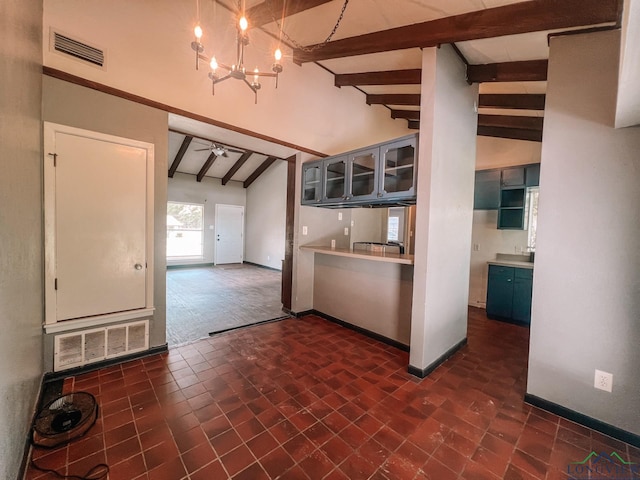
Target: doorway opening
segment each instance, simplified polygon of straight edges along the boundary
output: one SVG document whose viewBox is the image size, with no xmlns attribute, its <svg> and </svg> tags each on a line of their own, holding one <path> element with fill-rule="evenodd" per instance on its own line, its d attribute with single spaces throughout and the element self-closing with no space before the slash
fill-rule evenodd
<svg viewBox="0 0 640 480">
<path fill-rule="evenodd" d="M 293 223 L 293 213 L 289 214 L 288 204 L 293 205 L 293 193 L 289 194 L 289 183 L 293 185 L 295 170 L 290 171 L 295 159 L 290 153 L 285 157 L 278 154 L 282 147 L 245 139 L 231 141 L 230 133 L 208 125 L 195 128 L 192 120 L 188 125 L 174 125 L 169 134 L 169 176 L 167 192 L 167 341 L 170 346 L 185 344 L 215 333 L 287 316 L 282 306 L 290 308 L 284 300 L 291 294 L 283 295 L 283 287 L 290 292 L 289 275 L 282 275 L 287 266 L 288 222 Z M 220 148 L 212 150 L 211 144 Z"/>
</svg>

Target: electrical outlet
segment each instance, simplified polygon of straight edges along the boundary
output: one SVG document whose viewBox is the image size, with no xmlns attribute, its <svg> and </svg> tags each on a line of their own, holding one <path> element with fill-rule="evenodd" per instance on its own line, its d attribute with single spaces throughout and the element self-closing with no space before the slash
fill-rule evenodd
<svg viewBox="0 0 640 480">
<path fill-rule="evenodd" d="M 331 248 L 335 248 L 336 247 L 336 243 L 335 239 L 332 239 L 331 242 Z"/>
<path fill-rule="evenodd" d="M 602 371 L 595 369 L 594 387 L 597 389 L 603 390 L 611 393 L 612 391 L 613 375 L 610 373 Z"/>
<path fill-rule="evenodd" d="M 346 227 L 344 229 L 344 235 L 347 236 L 349 235 L 349 229 L 350 228 Z"/>
<path fill-rule="evenodd" d="M 473 250 L 475 251 L 479 251 L 480 249 L 480 245 L 477 243 L 476 242 L 473 246 Z"/>
<path fill-rule="evenodd" d="M 305 236 L 308 234 L 308 228 L 307 226 L 303 226 L 302 229 L 302 235 Z"/>
<path fill-rule="evenodd" d="M 338 212 L 338 220 L 341 221 L 342 219 L 342 212 Z"/>
</svg>

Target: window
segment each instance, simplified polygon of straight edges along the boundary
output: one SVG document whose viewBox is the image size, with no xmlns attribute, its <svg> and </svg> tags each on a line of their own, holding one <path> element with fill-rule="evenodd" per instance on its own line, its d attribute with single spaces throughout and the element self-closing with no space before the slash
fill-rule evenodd
<svg viewBox="0 0 640 480">
<path fill-rule="evenodd" d="M 528 219 L 528 247 L 530 251 L 535 251 L 536 244 L 537 228 L 538 203 L 539 199 L 539 187 L 532 187 L 527 189 Z"/>
<path fill-rule="evenodd" d="M 204 223 L 203 219 L 204 205 L 198 204 L 190 204 L 174 202 L 168 202 L 167 211 L 167 258 L 203 258 L 203 245 L 204 231 L 203 227 Z"/>
<path fill-rule="evenodd" d="M 387 241 L 398 241 L 399 235 L 399 217 L 391 217 L 391 215 L 388 219 L 388 228 Z"/>
<path fill-rule="evenodd" d="M 401 243 L 404 242 L 404 233 L 405 207 L 391 207 L 388 209 L 387 228 L 387 242 L 397 242 Z"/>
</svg>

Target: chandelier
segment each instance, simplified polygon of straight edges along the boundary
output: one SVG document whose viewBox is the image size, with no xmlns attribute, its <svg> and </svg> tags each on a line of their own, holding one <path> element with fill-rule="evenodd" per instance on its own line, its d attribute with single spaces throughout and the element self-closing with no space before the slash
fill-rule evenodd
<svg viewBox="0 0 640 480">
<path fill-rule="evenodd" d="M 208 75 L 212 82 L 212 95 L 215 95 L 215 85 L 231 78 L 242 81 L 253 91 L 256 105 L 258 91 L 261 87 L 260 79 L 263 77 L 274 77 L 276 89 L 278 85 L 278 75 L 284 70 L 281 63 L 282 53 L 279 47 L 274 51 L 274 57 L 275 61 L 271 67 L 272 72 L 260 72 L 257 67 L 251 72 L 247 72 L 244 62 L 244 58 L 245 48 L 249 43 L 248 29 L 249 25 L 244 13 L 244 8 L 242 8 L 241 0 L 238 3 L 238 8 L 240 15 L 236 25 L 236 56 L 235 63 L 230 65 L 218 62 L 215 56 L 208 58 L 204 53 L 204 46 L 201 42 L 203 31 L 199 23 L 199 1 L 198 4 L 198 23 L 194 29 L 195 40 L 191 44 L 191 48 L 195 51 L 196 59 L 196 70 L 198 70 L 201 60 L 209 64 L 210 68 Z M 219 70 L 224 70 L 223 75 L 219 74 Z"/>
<path fill-rule="evenodd" d="M 275 61 L 272 65 L 271 72 L 261 72 L 257 67 L 251 72 L 247 72 L 244 62 L 245 47 L 249 44 L 248 28 L 249 24 L 245 15 L 244 0 L 238 0 L 239 17 L 236 24 L 236 54 L 235 63 L 230 65 L 218 62 L 215 56 L 207 57 L 204 53 L 204 46 L 201 42 L 203 31 L 200 24 L 199 0 L 196 0 L 198 22 L 194 29 L 195 40 L 190 44 L 195 53 L 195 69 L 199 71 L 200 61 L 208 62 L 210 69 L 208 76 L 212 82 L 212 95 L 215 95 L 215 85 L 231 78 L 242 81 L 253 91 L 256 105 L 258 92 L 261 87 L 260 78 L 265 77 L 275 77 L 275 87 L 277 88 L 279 74 L 284 70 L 281 63 L 282 53 L 279 47 L 274 52 Z M 307 51 L 311 51 L 325 46 L 335 34 L 344 16 L 349 0 L 344 0 L 339 16 L 331 31 L 324 41 L 310 47 L 303 46 L 297 42 L 284 31 L 282 23 L 274 12 L 270 12 L 273 20 L 277 26 L 280 34 L 279 41 L 283 37 L 297 48 Z M 224 70 L 223 74 L 218 74 L 219 70 Z M 287 4 L 285 0 L 283 7 Z M 218 1 L 214 0 L 214 5 Z"/>
</svg>

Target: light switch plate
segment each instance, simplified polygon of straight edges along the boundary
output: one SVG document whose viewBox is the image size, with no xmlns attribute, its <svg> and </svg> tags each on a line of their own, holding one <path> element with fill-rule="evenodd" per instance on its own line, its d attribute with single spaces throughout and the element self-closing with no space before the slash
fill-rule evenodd
<svg viewBox="0 0 640 480">
<path fill-rule="evenodd" d="M 342 219 L 342 212 L 338 212 L 338 220 L 341 221 Z"/>
<path fill-rule="evenodd" d="M 302 229 L 302 235 L 305 236 L 308 234 L 308 228 L 307 226 L 303 226 Z"/>
<path fill-rule="evenodd" d="M 347 236 L 349 235 L 349 227 L 345 227 L 344 230 L 344 235 Z"/>
</svg>

